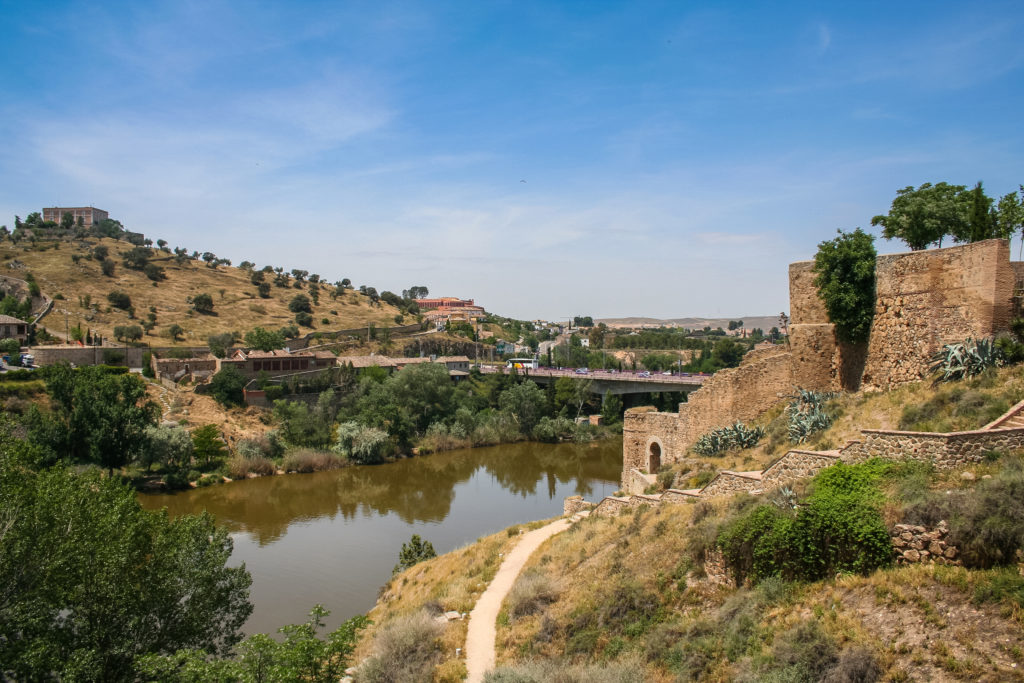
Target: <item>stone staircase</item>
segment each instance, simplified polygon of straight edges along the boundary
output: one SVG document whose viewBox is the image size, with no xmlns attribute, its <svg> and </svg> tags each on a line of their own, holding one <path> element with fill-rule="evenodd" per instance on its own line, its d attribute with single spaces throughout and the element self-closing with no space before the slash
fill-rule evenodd
<svg viewBox="0 0 1024 683">
<path fill-rule="evenodd" d="M 1021 401 L 995 420 L 982 428 L 983 430 L 1004 429 L 1020 429 L 1024 428 L 1024 401 Z"/>
</svg>

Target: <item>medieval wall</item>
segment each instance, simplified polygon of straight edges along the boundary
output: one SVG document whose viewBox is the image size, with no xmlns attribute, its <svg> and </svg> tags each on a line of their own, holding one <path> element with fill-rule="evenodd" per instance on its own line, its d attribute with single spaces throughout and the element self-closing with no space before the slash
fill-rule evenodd
<svg viewBox="0 0 1024 683">
<path fill-rule="evenodd" d="M 649 453 L 651 442 L 659 443 L 662 464 L 675 462 L 686 448 L 684 427 L 687 413 L 687 404 L 680 404 L 680 413 L 663 413 L 654 411 L 652 407 L 640 407 L 627 410 L 624 415 L 623 435 L 624 473 L 634 469 L 649 471 Z"/>
<path fill-rule="evenodd" d="M 924 378 L 928 373 L 929 358 L 945 343 L 962 340 L 967 337 L 983 337 L 1007 329 L 1010 322 L 1015 275 L 1009 259 L 1009 243 L 1005 240 L 988 240 L 982 242 L 949 248 L 880 256 L 876 268 L 876 306 L 863 377 L 864 387 L 884 389 Z"/>
<path fill-rule="evenodd" d="M 624 476 L 633 468 L 648 470 L 649 444 L 657 439 L 662 445 L 662 464 L 677 461 L 691 444 L 704 433 L 739 420 L 749 422 L 798 387 L 819 390 L 885 389 L 926 377 L 931 356 L 945 343 L 991 335 L 1008 328 L 1012 314 L 1015 282 L 1024 280 L 1024 264 L 1010 263 L 1008 241 L 990 240 L 969 245 L 878 257 L 876 271 L 876 312 L 868 344 L 852 345 L 838 343 L 814 283 L 813 261 L 793 263 L 789 266 L 790 296 L 789 346 L 754 350 L 746 356 L 738 368 L 719 371 L 681 405 L 679 414 L 657 413 L 640 409 L 627 412 L 624 431 Z M 953 439 L 944 441 L 943 452 L 948 454 Z"/>
<path fill-rule="evenodd" d="M 685 441 L 687 446 L 706 432 L 729 425 L 738 420 L 745 421 L 755 418 L 773 405 L 782 397 L 792 394 L 793 390 L 791 356 L 782 345 L 770 348 L 757 349 L 748 353 L 739 367 L 717 371 L 698 391 L 688 395 Z"/>
</svg>

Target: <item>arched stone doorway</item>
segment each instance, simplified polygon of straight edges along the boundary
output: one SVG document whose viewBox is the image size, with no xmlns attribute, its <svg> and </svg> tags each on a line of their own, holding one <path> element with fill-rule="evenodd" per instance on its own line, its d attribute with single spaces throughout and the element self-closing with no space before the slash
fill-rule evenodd
<svg viewBox="0 0 1024 683">
<path fill-rule="evenodd" d="M 657 474 L 661 467 L 661 460 L 662 452 L 661 445 L 656 441 L 652 441 L 649 446 L 648 461 L 648 472 L 652 474 Z"/>
</svg>

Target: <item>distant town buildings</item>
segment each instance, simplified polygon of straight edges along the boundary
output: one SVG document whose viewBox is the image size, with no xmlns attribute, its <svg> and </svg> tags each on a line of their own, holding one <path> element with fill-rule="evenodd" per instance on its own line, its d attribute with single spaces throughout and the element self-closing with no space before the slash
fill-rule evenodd
<svg viewBox="0 0 1024 683">
<path fill-rule="evenodd" d="M 12 338 L 17 339 L 23 344 L 27 342 L 28 334 L 28 323 L 12 316 L 4 315 L 0 315 L 0 339 L 7 339 Z"/>
</svg>

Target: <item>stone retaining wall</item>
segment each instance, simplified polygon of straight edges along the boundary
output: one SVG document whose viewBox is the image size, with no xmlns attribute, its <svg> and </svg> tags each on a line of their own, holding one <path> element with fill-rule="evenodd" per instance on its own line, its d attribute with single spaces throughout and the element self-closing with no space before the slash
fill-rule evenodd
<svg viewBox="0 0 1024 683">
<path fill-rule="evenodd" d="M 1024 428 L 942 433 L 916 432 L 877 430 L 862 430 L 863 440 L 855 446 L 843 450 L 842 455 L 844 461 L 855 462 L 874 457 L 892 460 L 919 460 L 933 463 L 936 468 L 947 469 L 983 461 L 987 451 L 1006 451 L 1024 448 Z"/>
<path fill-rule="evenodd" d="M 586 501 L 579 495 L 566 497 L 563 502 L 563 515 L 568 516 L 573 515 L 580 511 L 594 509 L 594 503 Z"/>
<path fill-rule="evenodd" d="M 700 492 L 701 498 L 707 498 L 725 495 L 729 495 L 744 491 L 748 492 L 757 491 L 762 488 L 762 482 L 758 479 L 728 471 L 722 471 L 706 486 Z"/>
<path fill-rule="evenodd" d="M 960 565 L 959 550 L 945 540 L 949 532 L 946 521 L 940 521 L 934 529 L 930 530 L 922 526 L 898 524 L 890 531 L 896 564 L 932 563 Z"/>
<path fill-rule="evenodd" d="M 791 450 L 778 460 L 763 471 L 760 484 L 762 489 L 766 490 L 779 487 L 812 477 L 822 469 L 837 463 L 840 459 L 838 455 L 825 455 L 819 452 L 799 450 Z"/>
<path fill-rule="evenodd" d="M 629 498 L 606 497 L 596 505 L 592 510 L 591 514 L 599 516 L 614 516 L 620 513 L 622 510 L 630 508 L 630 502 Z"/>
<path fill-rule="evenodd" d="M 687 493 L 681 490 L 675 489 L 667 489 L 662 495 L 660 500 L 664 503 L 680 503 L 691 502 L 699 499 L 700 498 L 699 494 L 695 494 Z"/>
</svg>

